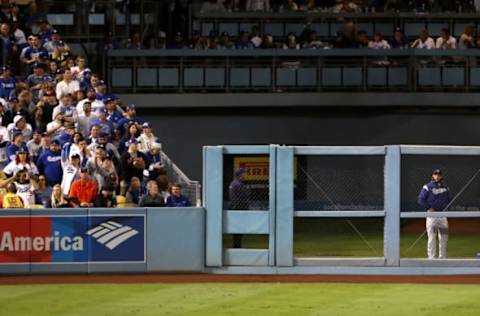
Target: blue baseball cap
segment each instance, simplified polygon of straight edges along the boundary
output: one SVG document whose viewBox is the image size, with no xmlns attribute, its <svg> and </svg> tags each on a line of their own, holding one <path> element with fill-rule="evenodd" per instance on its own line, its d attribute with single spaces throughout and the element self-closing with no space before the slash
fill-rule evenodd
<svg viewBox="0 0 480 316">
<path fill-rule="evenodd" d="M 131 104 L 127 105 L 126 109 L 128 110 L 132 109 L 136 109 L 136 105 L 134 104 Z"/>
<path fill-rule="evenodd" d="M 129 146 L 131 144 L 138 144 L 138 143 L 137 139 L 133 138 L 129 138 L 131 139 L 128 141 Z"/>
<path fill-rule="evenodd" d="M 244 168 L 240 167 L 241 168 L 237 168 L 235 171 L 235 176 L 238 177 L 246 172 L 246 170 Z"/>
</svg>

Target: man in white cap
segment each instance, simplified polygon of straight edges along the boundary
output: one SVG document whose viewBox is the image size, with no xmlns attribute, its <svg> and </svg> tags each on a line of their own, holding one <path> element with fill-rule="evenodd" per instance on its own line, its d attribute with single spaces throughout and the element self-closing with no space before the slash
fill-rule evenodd
<svg viewBox="0 0 480 316">
<path fill-rule="evenodd" d="M 33 131 L 31 126 L 22 115 L 16 115 L 13 120 L 13 123 L 12 123 L 7 126 L 7 131 L 10 136 L 10 139 L 13 139 L 13 135 L 14 131 L 18 131 L 22 133 L 24 137 L 24 140 L 27 141 L 31 139 L 32 137 Z"/>
<path fill-rule="evenodd" d="M 142 126 L 142 133 L 137 139 L 139 143 L 138 148 L 138 150 L 144 153 L 147 153 L 151 148 L 154 143 L 158 143 L 158 138 L 153 134 L 152 129 L 149 123 L 145 122 Z"/>
</svg>

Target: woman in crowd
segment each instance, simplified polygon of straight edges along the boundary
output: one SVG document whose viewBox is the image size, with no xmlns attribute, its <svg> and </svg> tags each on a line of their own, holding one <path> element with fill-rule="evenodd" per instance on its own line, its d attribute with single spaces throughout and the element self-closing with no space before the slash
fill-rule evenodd
<svg viewBox="0 0 480 316">
<path fill-rule="evenodd" d="M 31 161 L 28 152 L 24 148 L 20 148 L 16 153 L 15 160 L 11 161 L 4 169 L 3 171 L 7 176 L 11 176 L 18 173 L 18 171 L 26 169 L 30 175 L 34 174 L 38 174 L 39 172 L 36 165 Z"/>
<path fill-rule="evenodd" d="M 61 186 L 59 184 L 55 184 L 52 190 L 49 207 L 52 208 L 66 208 L 71 207 L 71 206 L 67 197 L 63 194 Z"/>
</svg>

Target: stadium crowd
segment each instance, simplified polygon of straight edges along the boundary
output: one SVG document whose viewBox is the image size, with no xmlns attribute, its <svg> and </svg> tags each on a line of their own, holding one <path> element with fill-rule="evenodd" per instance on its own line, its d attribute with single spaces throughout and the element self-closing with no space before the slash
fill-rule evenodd
<svg viewBox="0 0 480 316">
<path fill-rule="evenodd" d="M 124 48 L 133 49 L 144 49 L 148 47 L 160 49 L 195 49 L 199 50 L 236 49 L 320 49 L 340 48 L 401 49 L 461 49 L 480 48 L 480 33 L 471 25 L 467 25 L 458 39 L 453 36 L 448 28 L 442 28 L 440 37 L 434 38 L 430 36 L 428 29 L 421 29 L 415 39 L 409 40 L 401 28 L 395 28 L 393 36 L 387 39 L 381 32 L 376 32 L 370 36 L 366 31 L 358 29 L 353 21 L 347 21 L 336 37 L 328 40 L 322 40 L 314 29 L 307 25 L 301 34 L 289 33 L 285 39 L 277 39 L 270 34 L 260 34 L 258 27 L 253 27 L 251 32 L 242 30 L 237 38 L 233 38 L 226 32 L 219 34 L 212 30 L 208 36 L 203 36 L 197 31 L 193 31 L 190 40 L 185 40 L 181 33 L 175 34 L 172 42 L 168 43 L 165 32 L 160 32 L 159 37 L 148 45 L 143 45 L 140 36 L 137 32 Z M 122 48 L 121 45 L 109 48 Z"/>
<path fill-rule="evenodd" d="M 108 91 L 105 81 L 89 67 L 85 56 L 74 56 L 59 31 L 53 28 L 42 14 L 20 14 L 17 5 L 2 0 L 0 15 L 0 45 L 3 63 L 0 76 L 0 172 L 1 203 L 4 208 L 54 207 L 116 207 L 118 202 L 130 206 L 191 206 L 190 201 L 184 196 L 180 184 L 170 184 L 161 157 L 161 145 L 150 124 L 137 116 L 135 104 L 129 104 L 124 107 L 118 97 Z"/>
<path fill-rule="evenodd" d="M 253 11 L 274 12 L 295 12 L 300 11 L 319 12 L 342 13 L 377 12 L 472 12 L 476 12 L 480 7 L 480 1 L 476 0 L 409 0 L 411 1 L 401 0 L 205 0 L 201 7 L 200 12 L 204 13 L 209 12 Z"/>
</svg>

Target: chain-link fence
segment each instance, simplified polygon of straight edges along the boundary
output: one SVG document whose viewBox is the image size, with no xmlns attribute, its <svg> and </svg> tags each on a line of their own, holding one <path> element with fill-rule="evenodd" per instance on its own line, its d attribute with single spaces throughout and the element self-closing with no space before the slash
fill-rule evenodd
<svg viewBox="0 0 480 316">
<path fill-rule="evenodd" d="M 269 155 L 224 155 L 224 181 L 223 185 L 224 189 L 224 209 L 237 210 L 269 210 L 269 181 L 270 177 L 269 168 Z"/>
<path fill-rule="evenodd" d="M 183 193 L 182 194 L 189 198 L 193 206 L 201 206 L 201 187 L 199 181 L 190 180 L 174 162 L 163 152 L 161 154 L 162 162 L 165 168 L 168 178 L 171 183 L 176 183 L 181 185 Z"/>
<path fill-rule="evenodd" d="M 295 159 L 295 183 L 294 196 L 295 210 L 384 210 L 384 156 L 311 156 L 297 155 Z"/>
<path fill-rule="evenodd" d="M 417 202 L 417 198 L 423 186 L 431 180 L 433 170 L 437 169 L 441 169 L 444 179 L 444 184 L 448 186 L 450 191 L 450 197 L 453 201 L 448 210 L 451 211 L 480 211 L 480 176 L 477 172 L 480 168 L 480 157 L 471 156 L 403 155 L 401 163 L 401 211 L 425 211 Z"/>
</svg>

